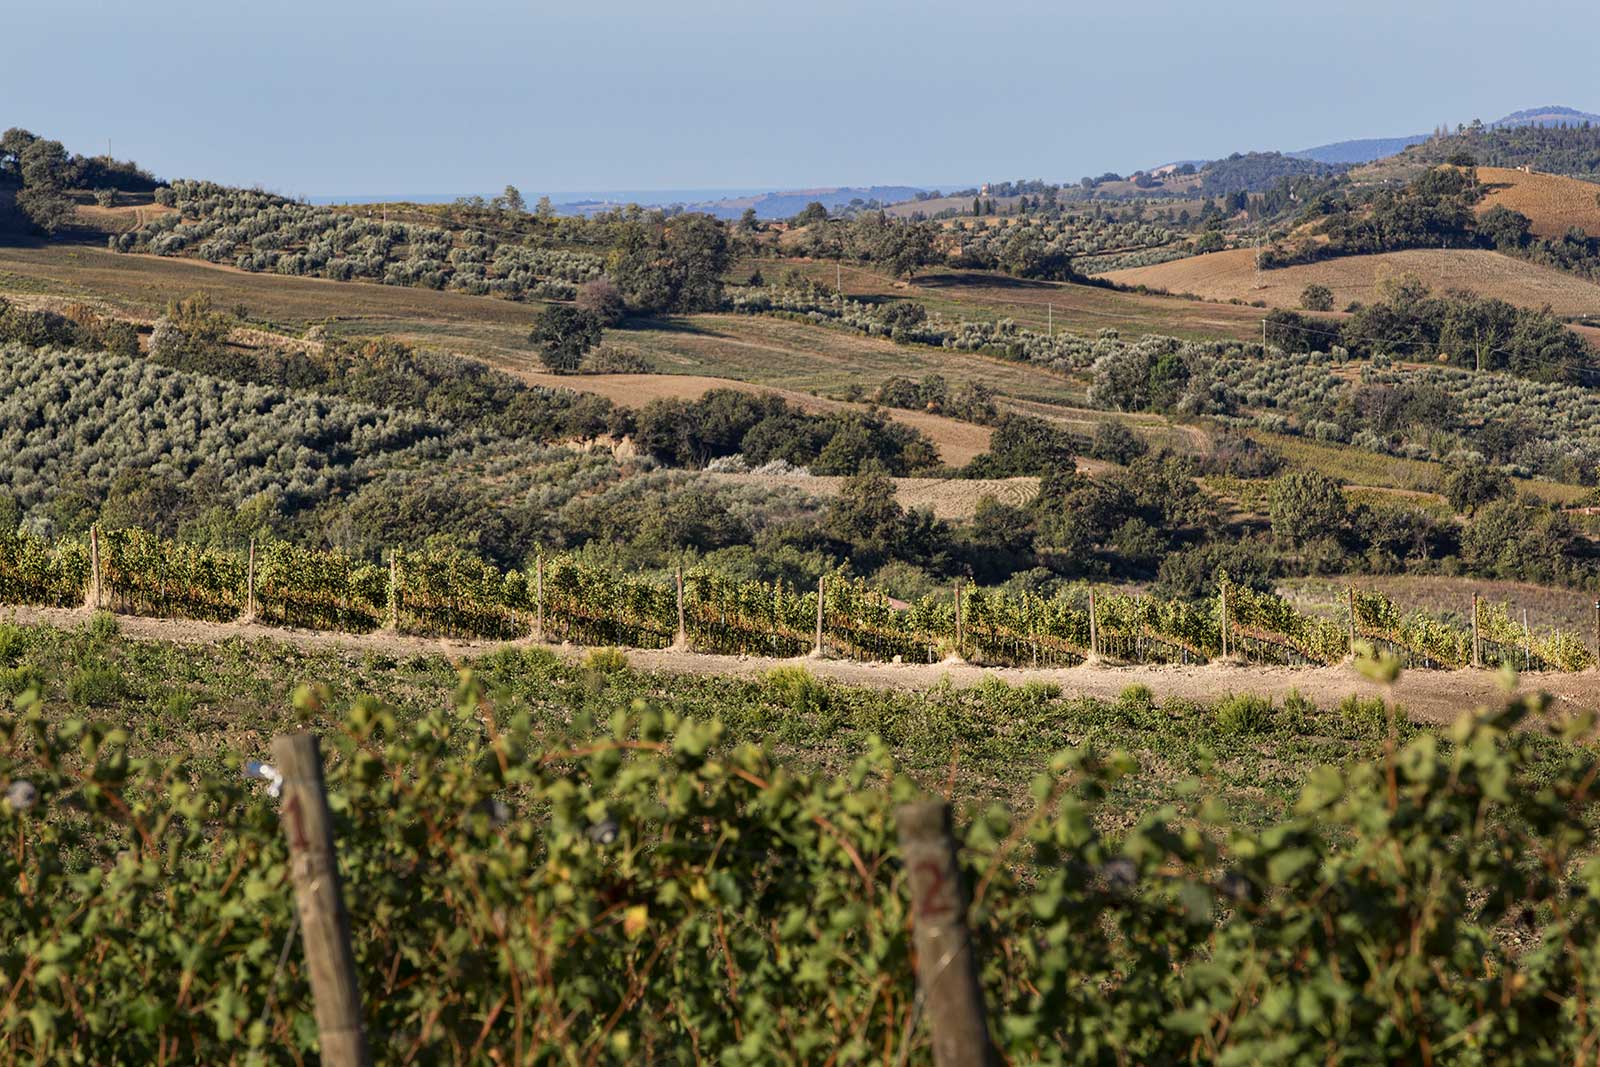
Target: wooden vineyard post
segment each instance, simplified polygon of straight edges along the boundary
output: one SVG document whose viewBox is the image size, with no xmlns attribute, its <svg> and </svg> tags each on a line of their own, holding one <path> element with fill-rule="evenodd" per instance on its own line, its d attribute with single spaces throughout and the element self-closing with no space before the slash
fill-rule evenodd
<svg viewBox="0 0 1600 1067">
<path fill-rule="evenodd" d="M 1531 632 L 1526 608 L 1522 608 L 1522 617 L 1524 633 L 1524 670 L 1531 670 Z"/>
<path fill-rule="evenodd" d="M 536 562 L 536 586 L 535 590 L 536 608 L 535 629 L 534 640 L 541 643 L 545 642 L 544 566 L 544 560 L 541 553 Z"/>
<path fill-rule="evenodd" d="M 1221 658 L 1225 660 L 1229 654 L 1228 638 L 1229 634 L 1228 613 L 1227 586 L 1225 582 L 1220 585 L 1221 603 Z"/>
<path fill-rule="evenodd" d="M 1472 594 L 1471 615 L 1472 650 L 1472 667 L 1477 668 L 1481 667 L 1481 660 L 1479 630 L 1479 594 L 1474 590 Z"/>
<path fill-rule="evenodd" d="M 249 543 L 247 563 L 247 580 L 245 618 L 246 622 L 254 622 L 256 615 L 255 590 L 256 560 L 256 538 L 252 536 Z"/>
<path fill-rule="evenodd" d="M 967 901 L 956 856 L 949 805 L 939 800 L 904 805 L 896 811 L 899 844 L 912 900 L 913 932 L 918 986 L 922 996 L 924 1017 L 930 1022 L 935 1067 L 990 1067 L 996 1061 L 990 1039 L 974 950 L 965 923 Z"/>
<path fill-rule="evenodd" d="M 90 526 L 90 552 L 91 574 L 90 590 L 88 594 L 90 601 L 88 605 L 91 609 L 96 611 L 100 610 L 103 604 L 103 589 L 99 547 L 98 524 Z"/>
<path fill-rule="evenodd" d="M 817 607 L 813 656 L 820 658 L 825 655 L 824 636 L 824 616 L 825 576 L 818 576 Z"/>
<path fill-rule="evenodd" d="M 1596 599 L 1595 604 L 1595 626 L 1596 648 L 1596 662 L 1597 668 L 1600 668 L 1600 599 Z"/>
<path fill-rule="evenodd" d="M 685 610 L 683 573 L 681 565 L 676 568 L 675 577 L 677 628 L 674 647 L 680 649 L 687 649 L 687 636 Z"/>
<path fill-rule="evenodd" d="M 964 628 L 962 614 L 962 599 L 960 582 L 954 586 L 955 650 L 956 655 L 959 659 L 963 655 L 964 639 Z"/>
<path fill-rule="evenodd" d="M 342 895 L 317 735 L 305 732 L 275 737 L 272 746 L 275 765 L 282 776 L 281 810 L 283 827 L 289 844 L 290 867 L 319 1034 L 321 1062 L 329 1067 L 366 1067 L 370 1062 L 346 914 Z"/>
<path fill-rule="evenodd" d="M 398 632 L 399 620 L 398 550 L 391 548 L 389 556 L 388 607 L 387 629 L 391 632 Z"/>
<path fill-rule="evenodd" d="M 1090 652 L 1092 657 L 1098 659 L 1100 655 L 1097 614 L 1097 604 L 1095 591 L 1092 585 L 1089 589 L 1089 622 Z"/>
<path fill-rule="evenodd" d="M 1351 584 L 1347 589 L 1348 635 L 1348 651 L 1351 656 L 1355 655 L 1356 637 L 1356 621 L 1354 588 Z"/>
</svg>

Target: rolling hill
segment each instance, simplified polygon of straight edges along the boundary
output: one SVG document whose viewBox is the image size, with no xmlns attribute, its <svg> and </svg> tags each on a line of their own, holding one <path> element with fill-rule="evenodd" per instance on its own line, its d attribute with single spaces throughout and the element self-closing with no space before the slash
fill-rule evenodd
<svg viewBox="0 0 1600 1067">
<path fill-rule="evenodd" d="M 1556 314 L 1566 316 L 1600 315 L 1600 286 L 1566 273 L 1485 250 L 1420 249 L 1348 257 L 1258 272 L 1253 249 L 1239 249 L 1187 258 L 1153 266 L 1111 272 L 1105 277 L 1120 284 L 1141 285 L 1218 300 L 1260 301 L 1271 307 L 1298 308 L 1304 287 L 1317 282 L 1333 290 L 1335 307 L 1342 308 L 1354 301 L 1369 302 L 1376 296 L 1378 284 L 1385 278 L 1402 274 L 1415 275 L 1435 290 L 1462 289 L 1534 309 L 1548 304 Z"/>
<path fill-rule="evenodd" d="M 1477 208 L 1480 215 L 1497 206 L 1516 211 L 1528 217 L 1532 223 L 1532 232 L 1541 237 L 1554 238 L 1562 236 L 1572 227 L 1580 228 L 1590 235 L 1600 235 L 1600 184 L 1562 176 L 1526 172 L 1509 168 L 1479 167 L 1478 178 L 1489 190 Z"/>
<path fill-rule="evenodd" d="M 1423 134 L 1400 137 L 1372 138 L 1342 141 L 1297 151 L 1285 153 L 1289 157 L 1331 164 L 1359 164 L 1394 155 L 1413 145 L 1426 141 L 1430 135 Z"/>
</svg>

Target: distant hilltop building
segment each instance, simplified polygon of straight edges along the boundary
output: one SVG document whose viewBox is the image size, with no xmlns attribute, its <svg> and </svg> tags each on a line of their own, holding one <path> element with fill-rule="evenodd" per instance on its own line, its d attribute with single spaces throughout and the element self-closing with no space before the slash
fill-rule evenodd
<svg viewBox="0 0 1600 1067">
<path fill-rule="evenodd" d="M 991 184 L 986 182 L 982 184 L 979 191 L 979 195 L 985 197 L 991 195 Z"/>
</svg>

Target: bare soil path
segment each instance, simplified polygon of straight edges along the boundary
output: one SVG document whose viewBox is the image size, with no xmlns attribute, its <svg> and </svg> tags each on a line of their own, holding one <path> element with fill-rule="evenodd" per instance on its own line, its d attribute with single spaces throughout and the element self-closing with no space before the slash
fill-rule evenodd
<svg viewBox="0 0 1600 1067">
<path fill-rule="evenodd" d="M 947 683 L 963 688 L 994 676 L 1014 685 L 1035 681 L 1059 685 L 1066 695 L 1113 699 L 1131 685 L 1146 685 L 1160 698 L 1208 702 L 1233 693 L 1249 693 L 1282 699 L 1294 691 L 1321 707 L 1332 707 L 1351 694 L 1367 697 L 1382 695 L 1382 689 L 1347 666 L 1318 668 L 1215 664 L 1201 667 L 1088 665 L 1054 669 L 987 668 L 955 661 L 931 665 L 866 663 L 828 659 L 787 660 L 662 650 L 628 650 L 629 664 L 640 669 L 685 674 L 754 677 L 779 666 L 802 663 L 816 676 L 849 685 L 886 689 L 919 690 Z M 442 653 L 452 661 L 531 643 L 431 638 L 381 633 L 361 635 L 290 629 L 250 623 L 210 623 L 201 621 L 118 616 L 123 634 L 139 640 L 215 644 L 232 638 L 270 640 L 309 649 L 339 648 L 399 655 Z M 1447 724 L 1464 712 L 1498 702 L 1504 697 L 1496 673 L 1482 670 L 1434 671 L 1405 672 L 1395 687 L 1395 699 L 1414 720 Z M 1600 708 L 1600 671 L 1573 674 L 1547 673 L 1523 675 L 1521 689 L 1551 694 L 1556 716 Z M 0 619 L 65 627 L 81 625 L 91 618 L 89 610 L 6 606 L 0 610 Z M 587 650 L 565 644 L 549 648 L 575 660 Z"/>
</svg>

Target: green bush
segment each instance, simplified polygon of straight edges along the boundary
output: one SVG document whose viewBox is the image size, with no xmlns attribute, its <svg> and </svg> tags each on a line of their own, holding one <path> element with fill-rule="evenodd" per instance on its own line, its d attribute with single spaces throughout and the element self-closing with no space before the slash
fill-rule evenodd
<svg viewBox="0 0 1600 1067">
<path fill-rule="evenodd" d="M 1250 694 L 1230 694 L 1216 705 L 1214 716 L 1217 727 L 1222 733 L 1235 735 L 1263 733 L 1270 728 L 1275 710 L 1272 701 L 1268 698 Z"/>
<path fill-rule="evenodd" d="M 763 679 L 767 688 L 779 702 L 799 716 L 809 716 L 824 712 L 828 705 L 828 687 L 803 666 L 794 665 L 775 668 L 767 672 Z"/>
<path fill-rule="evenodd" d="M 628 658 L 625 652 L 616 648 L 605 647 L 594 649 L 588 652 L 584 659 L 584 666 L 591 670 L 603 673 L 612 673 L 624 670 L 628 667 Z"/>
<path fill-rule="evenodd" d="M 123 694 L 123 683 L 121 674 L 114 665 L 97 661 L 83 664 L 67 681 L 66 695 L 71 704 L 88 707 L 103 707 L 113 705 Z"/>
</svg>

